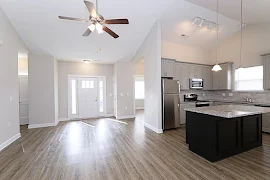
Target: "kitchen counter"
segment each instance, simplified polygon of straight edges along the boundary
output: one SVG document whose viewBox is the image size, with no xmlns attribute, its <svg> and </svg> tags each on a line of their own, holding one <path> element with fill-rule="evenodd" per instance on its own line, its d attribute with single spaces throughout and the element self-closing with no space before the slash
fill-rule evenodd
<svg viewBox="0 0 270 180">
<path fill-rule="evenodd" d="M 235 105 L 221 105 L 217 106 L 202 107 L 196 108 L 186 108 L 183 110 L 191 112 L 204 114 L 214 116 L 225 118 L 232 118 L 248 116 L 253 115 L 268 113 L 270 112 L 270 108 L 253 106 Z"/>
</svg>

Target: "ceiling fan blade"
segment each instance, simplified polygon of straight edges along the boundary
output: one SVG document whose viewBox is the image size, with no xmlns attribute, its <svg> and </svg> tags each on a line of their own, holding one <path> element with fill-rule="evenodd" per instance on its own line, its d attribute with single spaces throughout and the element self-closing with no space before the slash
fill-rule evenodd
<svg viewBox="0 0 270 180">
<path fill-rule="evenodd" d="M 96 17 L 97 15 L 95 8 L 93 3 L 88 1 L 84 1 L 85 4 L 91 16 Z"/>
<path fill-rule="evenodd" d="M 60 20 L 61 19 L 66 20 L 71 20 L 85 22 L 89 22 L 89 20 L 79 18 L 75 18 L 62 16 L 58 16 Z"/>
<path fill-rule="evenodd" d="M 83 35 L 84 36 L 89 36 L 90 35 L 92 31 L 88 28 L 87 29 Z"/>
<path fill-rule="evenodd" d="M 108 27 L 104 26 L 103 25 L 103 30 L 109 34 L 116 39 L 117 38 L 120 36 L 118 35 L 110 29 Z"/>
<path fill-rule="evenodd" d="M 128 19 L 108 19 L 110 20 L 105 20 L 105 23 L 108 24 L 129 24 L 129 23 Z"/>
</svg>

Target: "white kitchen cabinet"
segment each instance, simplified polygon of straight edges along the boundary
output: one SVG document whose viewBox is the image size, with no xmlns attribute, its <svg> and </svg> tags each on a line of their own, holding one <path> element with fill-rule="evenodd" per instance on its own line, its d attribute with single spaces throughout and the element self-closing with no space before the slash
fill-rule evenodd
<svg viewBox="0 0 270 180">
<path fill-rule="evenodd" d="M 188 108 L 195 108 L 196 107 L 195 102 L 193 103 L 186 103 L 180 104 L 180 125 L 182 125 L 186 124 L 186 111 L 183 109 Z"/>
<path fill-rule="evenodd" d="M 220 64 L 222 70 L 217 72 L 212 72 L 213 74 L 213 90 L 231 90 L 232 88 L 232 63 L 228 62 L 230 63 L 224 63 Z"/>
<path fill-rule="evenodd" d="M 203 76 L 202 67 L 201 65 L 196 65 L 190 64 L 189 67 L 189 78 L 202 79 Z"/>
<path fill-rule="evenodd" d="M 175 60 L 163 59 L 161 61 L 161 76 L 164 77 L 174 77 L 174 72 Z"/>
<path fill-rule="evenodd" d="M 270 54 L 268 55 L 263 56 L 263 72 L 264 70 L 263 75 L 264 73 L 263 78 L 263 82 L 264 80 L 263 85 L 265 90 L 269 90 L 270 88 Z"/>
<path fill-rule="evenodd" d="M 174 78 L 175 80 L 179 80 L 180 84 L 180 89 L 183 90 L 188 90 L 189 88 L 189 65 L 185 63 L 175 63 L 175 71 L 174 71 L 175 73 Z"/>
<path fill-rule="evenodd" d="M 202 75 L 203 73 L 202 77 L 204 85 L 203 90 L 212 90 L 213 88 L 213 78 L 212 67 L 210 66 L 203 66 L 202 69 Z"/>
</svg>

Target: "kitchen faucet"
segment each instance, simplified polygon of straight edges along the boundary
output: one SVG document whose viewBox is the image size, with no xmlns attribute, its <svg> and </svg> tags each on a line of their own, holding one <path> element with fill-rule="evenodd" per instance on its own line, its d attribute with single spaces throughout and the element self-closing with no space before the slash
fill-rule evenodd
<svg viewBox="0 0 270 180">
<path fill-rule="evenodd" d="M 241 97 L 241 99 L 245 100 L 245 102 L 247 102 L 252 103 L 252 99 L 250 98 Z"/>
</svg>

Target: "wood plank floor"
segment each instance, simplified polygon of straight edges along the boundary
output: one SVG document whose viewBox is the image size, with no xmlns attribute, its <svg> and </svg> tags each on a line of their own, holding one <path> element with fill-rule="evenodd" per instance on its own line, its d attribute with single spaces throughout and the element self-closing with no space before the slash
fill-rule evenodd
<svg viewBox="0 0 270 180">
<path fill-rule="evenodd" d="M 125 180 L 130 179 L 169 179 L 173 180 L 182 179 L 212 179 L 216 180 L 223 179 L 235 179 L 239 180 L 256 179 L 270 179 L 270 134 L 263 134 L 263 146 L 239 155 L 214 163 L 209 162 L 189 151 L 188 147 L 185 143 L 185 128 L 180 128 L 176 130 L 167 131 L 163 134 L 157 134 L 144 127 L 143 122 L 143 114 L 139 114 L 136 119 L 120 121 L 111 118 L 95 119 L 79 121 L 65 122 L 61 122 L 57 127 L 52 127 L 28 130 L 25 126 L 21 128 L 22 137 L 0 153 L 0 180 L 20 179 L 25 180 L 49 179 L 58 180 L 67 180 L 74 179 L 78 180 L 91 179 L 95 180 L 102 179 L 121 179 Z"/>
</svg>

